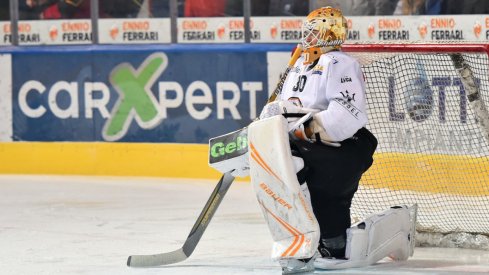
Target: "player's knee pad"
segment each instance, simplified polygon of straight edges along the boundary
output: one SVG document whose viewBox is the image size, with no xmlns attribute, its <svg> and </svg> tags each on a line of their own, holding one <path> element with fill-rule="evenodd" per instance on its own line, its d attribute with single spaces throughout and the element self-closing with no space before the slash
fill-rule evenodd
<svg viewBox="0 0 489 275">
<path fill-rule="evenodd" d="M 367 261 L 369 265 L 374 263 L 385 257 L 390 257 L 395 260 L 405 260 L 413 254 L 415 228 L 417 205 L 411 207 L 403 206 L 396 206 L 377 214 L 375 214 L 358 223 L 347 230 L 347 244 L 345 257 L 352 261 Z"/>
</svg>

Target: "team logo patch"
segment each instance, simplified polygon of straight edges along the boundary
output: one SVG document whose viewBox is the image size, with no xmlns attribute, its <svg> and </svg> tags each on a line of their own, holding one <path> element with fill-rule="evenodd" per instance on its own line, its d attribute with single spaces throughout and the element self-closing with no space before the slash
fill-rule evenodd
<svg viewBox="0 0 489 275">
<path fill-rule="evenodd" d="M 361 112 L 359 109 L 348 101 L 340 98 L 337 98 L 333 100 L 340 104 L 340 106 L 341 106 L 347 110 L 351 115 L 357 119 L 358 119 L 358 117 Z"/>
<path fill-rule="evenodd" d="M 350 94 L 347 89 L 345 92 L 340 92 L 345 100 L 348 102 L 355 101 L 355 94 L 354 92 L 351 96 Z"/>
<path fill-rule="evenodd" d="M 328 55 L 327 55 L 331 60 L 332 64 L 337 64 L 339 62 L 334 56 Z"/>
<path fill-rule="evenodd" d="M 320 65 L 316 65 L 312 70 L 312 74 L 314 75 L 315 74 L 322 75 L 322 73 L 324 69 L 324 67 Z"/>
</svg>

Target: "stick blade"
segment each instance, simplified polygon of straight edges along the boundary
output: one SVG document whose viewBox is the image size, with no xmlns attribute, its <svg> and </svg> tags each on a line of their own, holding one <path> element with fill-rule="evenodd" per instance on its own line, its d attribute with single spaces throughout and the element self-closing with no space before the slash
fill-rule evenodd
<svg viewBox="0 0 489 275">
<path fill-rule="evenodd" d="M 135 255 L 129 256 L 127 262 L 127 266 L 132 267 L 152 267 L 171 264 L 176 263 L 183 261 L 189 257 L 184 253 L 182 248 L 171 252 L 151 255 Z"/>
</svg>

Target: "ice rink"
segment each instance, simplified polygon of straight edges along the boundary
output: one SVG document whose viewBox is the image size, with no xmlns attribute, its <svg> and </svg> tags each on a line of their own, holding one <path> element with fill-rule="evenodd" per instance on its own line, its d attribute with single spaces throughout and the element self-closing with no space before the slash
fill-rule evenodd
<svg viewBox="0 0 489 275">
<path fill-rule="evenodd" d="M 282 274 L 279 265 L 270 260 L 271 239 L 250 185 L 245 182 L 235 182 L 231 187 L 193 254 L 185 262 L 163 267 L 146 269 L 140 268 L 130 268 L 126 266 L 127 256 L 135 254 L 152 254 L 172 251 L 181 247 L 218 180 L 193 180 L 146 178 L 35 176 L 1 175 L 0 180 L 0 274 L 18 275 L 23 274 L 136 274 Z M 367 268 L 336 271 L 315 271 L 320 274 L 489 274 L 489 251 L 434 248 L 416 248 L 413 257 L 406 262 L 392 262 L 387 260 Z"/>
</svg>

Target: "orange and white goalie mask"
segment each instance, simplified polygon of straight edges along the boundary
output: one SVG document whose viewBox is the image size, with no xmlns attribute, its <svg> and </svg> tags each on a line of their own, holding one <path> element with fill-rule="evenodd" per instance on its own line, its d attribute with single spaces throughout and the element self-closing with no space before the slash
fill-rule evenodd
<svg viewBox="0 0 489 275">
<path fill-rule="evenodd" d="M 311 12 L 303 23 L 302 30 L 303 37 L 301 41 L 305 58 L 304 64 L 310 64 L 320 57 L 321 54 L 332 50 L 339 49 L 341 45 L 346 39 L 348 27 L 347 26 L 347 21 L 340 10 L 332 7 L 322 7 Z"/>
</svg>

